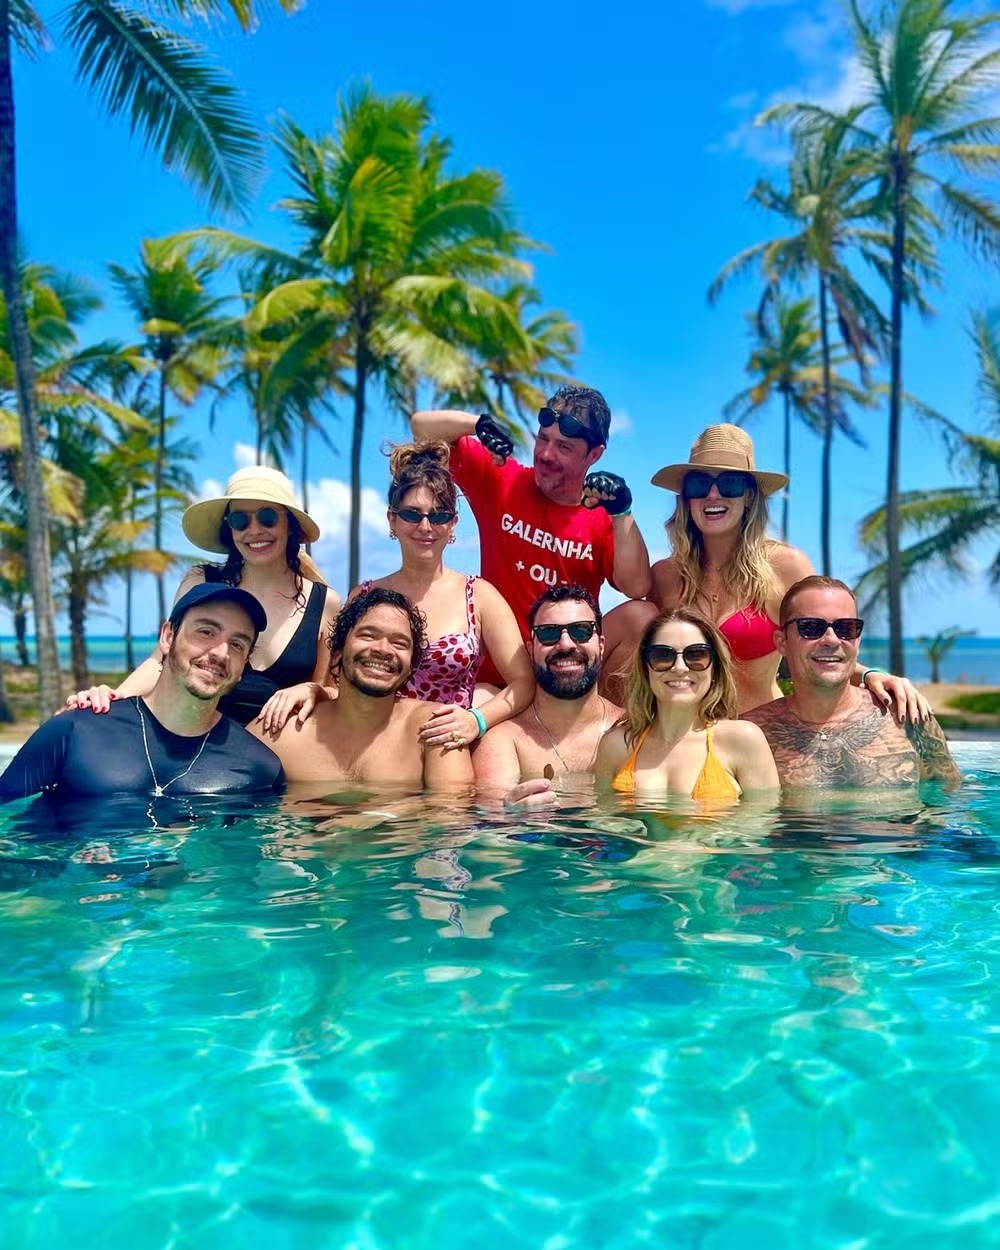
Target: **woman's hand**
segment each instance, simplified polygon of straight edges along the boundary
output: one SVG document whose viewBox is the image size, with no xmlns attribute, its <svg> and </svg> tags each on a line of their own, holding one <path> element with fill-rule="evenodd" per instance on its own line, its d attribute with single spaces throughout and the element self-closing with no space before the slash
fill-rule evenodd
<svg viewBox="0 0 1000 1250">
<path fill-rule="evenodd" d="M 466 748 L 480 736 L 479 723 L 471 712 L 456 705 L 443 705 L 434 712 L 419 730 L 421 741 L 424 746 L 439 747 L 446 751 Z"/>
<path fill-rule="evenodd" d="M 63 710 L 85 709 L 89 708 L 95 713 L 108 713 L 111 703 L 119 698 L 117 692 L 109 686 L 101 684 L 69 695 L 65 701 Z"/>
<path fill-rule="evenodd" d="M 869 670 L 865 682 L 865 686 L 876 705 L 893 714 L 895 720 L 900 726 L 907 720 L 917 723 L 923 723 L 931 717 L 932 710 L 928 702 L 907 678 Z"/>
<path fill-rule="evenodd" d="M 270 697 L 259 714 L 263 732 L 275 737 L 294 714 L 297 726 L 302 725 L 312 714 L 319 702 L 327 700 L 329 696 L 323 686 L 315 682 L 304 682 L 279 691 Z"/>
</svg>

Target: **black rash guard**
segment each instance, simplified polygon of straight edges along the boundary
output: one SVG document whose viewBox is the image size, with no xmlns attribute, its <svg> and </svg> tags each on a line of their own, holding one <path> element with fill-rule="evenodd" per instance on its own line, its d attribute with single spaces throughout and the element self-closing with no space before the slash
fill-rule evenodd
<svg viewBox="0 0 1000 1250">
<path fill-rule="evenodd" d="M 0 803 L 46 791 L 59 796 L 103 796 L 115 794 L 154 794 L 154 782 L 144 746 L 136 699 L 113 702 L 107 714 L 96 715 L 88 709 L 61 713 L 39 727 L 0 776 Z M 275 792 L 284 787 L 284 775 L 278 756 L 229 717 L 223 716 L 207 736 L 179 736 L 164 728 L 143 703 L 148 748 L 157 782 L 167 796 Z M 204 743 L 204 750 L 186 773 Z"/>
</svg>

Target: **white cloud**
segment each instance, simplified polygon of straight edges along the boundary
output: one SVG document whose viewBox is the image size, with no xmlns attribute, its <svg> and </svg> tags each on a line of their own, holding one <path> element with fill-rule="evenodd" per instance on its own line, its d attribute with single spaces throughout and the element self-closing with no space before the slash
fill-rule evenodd
<svg viewBox="0 0 1000 1250">
<path fill-rule="evenodd" d="M 610 436 L 623 436 L 632 433 L 634 428 L 633 423 L 628 412 L 624 410 L 614 410 L 611 415 L 610 428 L 609 432 Z"/>
<path fill-rule="evenodd" d="M 728 13 L 736 15 L 754 8 L 783 7 L 796 2 L 796 0 L 704 0 L 709 7 L 721 9 Z"/>
</svg>

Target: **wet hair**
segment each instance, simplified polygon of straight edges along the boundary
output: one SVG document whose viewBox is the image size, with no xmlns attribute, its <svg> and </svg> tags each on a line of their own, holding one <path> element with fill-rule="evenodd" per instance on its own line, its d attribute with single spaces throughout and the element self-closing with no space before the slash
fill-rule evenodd
<svg viewBox="0 0 1000 1250">
<path fill-rule="evenodd" d="M 384 587 L 373 587 L 349 599 L 337 616 L 330 632 L 328 642 L 334 671 L 339 672 L 341 655 L 348 636 L 369 611 L 380 606 L 387 606 L 397 609 L 405 614 L 408 620 L 412 641 L 411 673 L 419 667 L 426 647 L 426 616 L 399 592 Z"/>
<path fill-rule="evenodd" d="M 406 495 L 415 488 L 426 487 L 432 496 L 436 506 L 453 512 L 457 511 L 457 488 L 449 470 L 450 446 L 442 440 L 391 445 L 388 452 L 390 476 L 388 495 L 389 509 L 394 511 L 400 507 Z"/>
<path fill-rule="evenodd" d="M 841 580 L 823 575 L 814 574 L 805 577 L 794 583 L 786 592 L 781 603 L 779 613 L 779 624 L 783 627 L 787 624 L 791 616 L 791 603 L 797 595 L 803 592 L 813 590 L 841 590 L 849 594 L 856 605 L 857 601 L 855 593 L 848 585 Z"/>
<path fill-rule="evenodd" d="M 773 583 L 773 573 L 770 552 L 775 543 L 766 536 L 768 521 L 768 502 L 750 473 L 753 484 L 742 518 L 742 534 L 731 561 L 722 569 L 723 582 L 739 609 L 749 607 L 763 612 Z M 681 583 L 680 607 L 692 607 L 698 599 L 705 560 L 704 539 L 691 514 L 689 503 L 679 491 L 674 513 L 665 527 L 671 545 L 674 564 Z"/>
<path fill-rule="evenodd" d="M 528 617 L 529 630 L 533 628 L 537 615 L 544 606 L 551 603 L 576 602 L 585 603 L 592 611 L 598 627 L 598 633 L 602 632 L 602 614 L 598 603 L 586 588 L 579 584 L 571 584 L 552 587 L 542 593 L 531 606 Z"/>
<path fill-rule="evenodd" d="M 303 572 L 300 560 L 300 553 L 303 543 L 303 536 L 299 523 L 294 514 L 286 510 L 285 514 L 288 522 L 288 536 L 286 542 L 285 558 L 288 568 L 293 572 L 295 580 L 296 601 L 304 605 L 306 600 L 303 588 Z M 224 565 L 213 564 L 200 566 L 206 570 L 210 567 L 218 572 L 218 579 L 232 586 L 239 586 L 241 582 L 244 559 L 236 547 L 230 526 L 223 520 L 220 525 L 220 540 L 227 549 L 228 554 Z"/>
<path fill-rule="evenodd" d="M 562 386 L 552 395 L 548 402 L 548 406 L 558 413 L 565 413 L 575 417 L 589 428 L 597 446 L 608 444 L 611 416 L 609 407 L 603 395 L 595 389 L 581 386 Z"/>
<path fill-rule="evenodd" d="M 641 735 L 656 720 L 656 701 L 651 688 L 645 656 L 648 647 L 661 626 L 677 621 L 689 623 L 699 630 L 714 652 L 709 688 L 698 709 L 699 716 L 703 724 L 725 719 L 734 719 L 737 715 L 737 694 L 732 672 L 732 662 L 728 646 L 719 630 L 709 619 L 698 612 L 687 608 L 679 608 L 657 615 L 643 631 L 625 674 L 624 720 L 626 743 L 633 749 Z"/>
</svg>

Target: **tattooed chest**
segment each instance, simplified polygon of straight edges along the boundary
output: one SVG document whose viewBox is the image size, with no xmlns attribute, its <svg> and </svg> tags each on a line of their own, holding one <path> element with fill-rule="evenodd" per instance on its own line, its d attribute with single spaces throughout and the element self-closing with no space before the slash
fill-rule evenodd
<svg viewBox="0 0 1000 1250">
<path fill-rule="evenodd" d="M 774 746 L 774 755 L 782 782 L 785 786 L 816 786 L 865 788 L 912 787 L 920 780 L 916 753 L 907 747 L 893 751 L 878 743 L 860 747 L 846 735 L 817 735 L 810 741 L 801 743 L 797 750 L 785 746 Z"/>
</svg>

